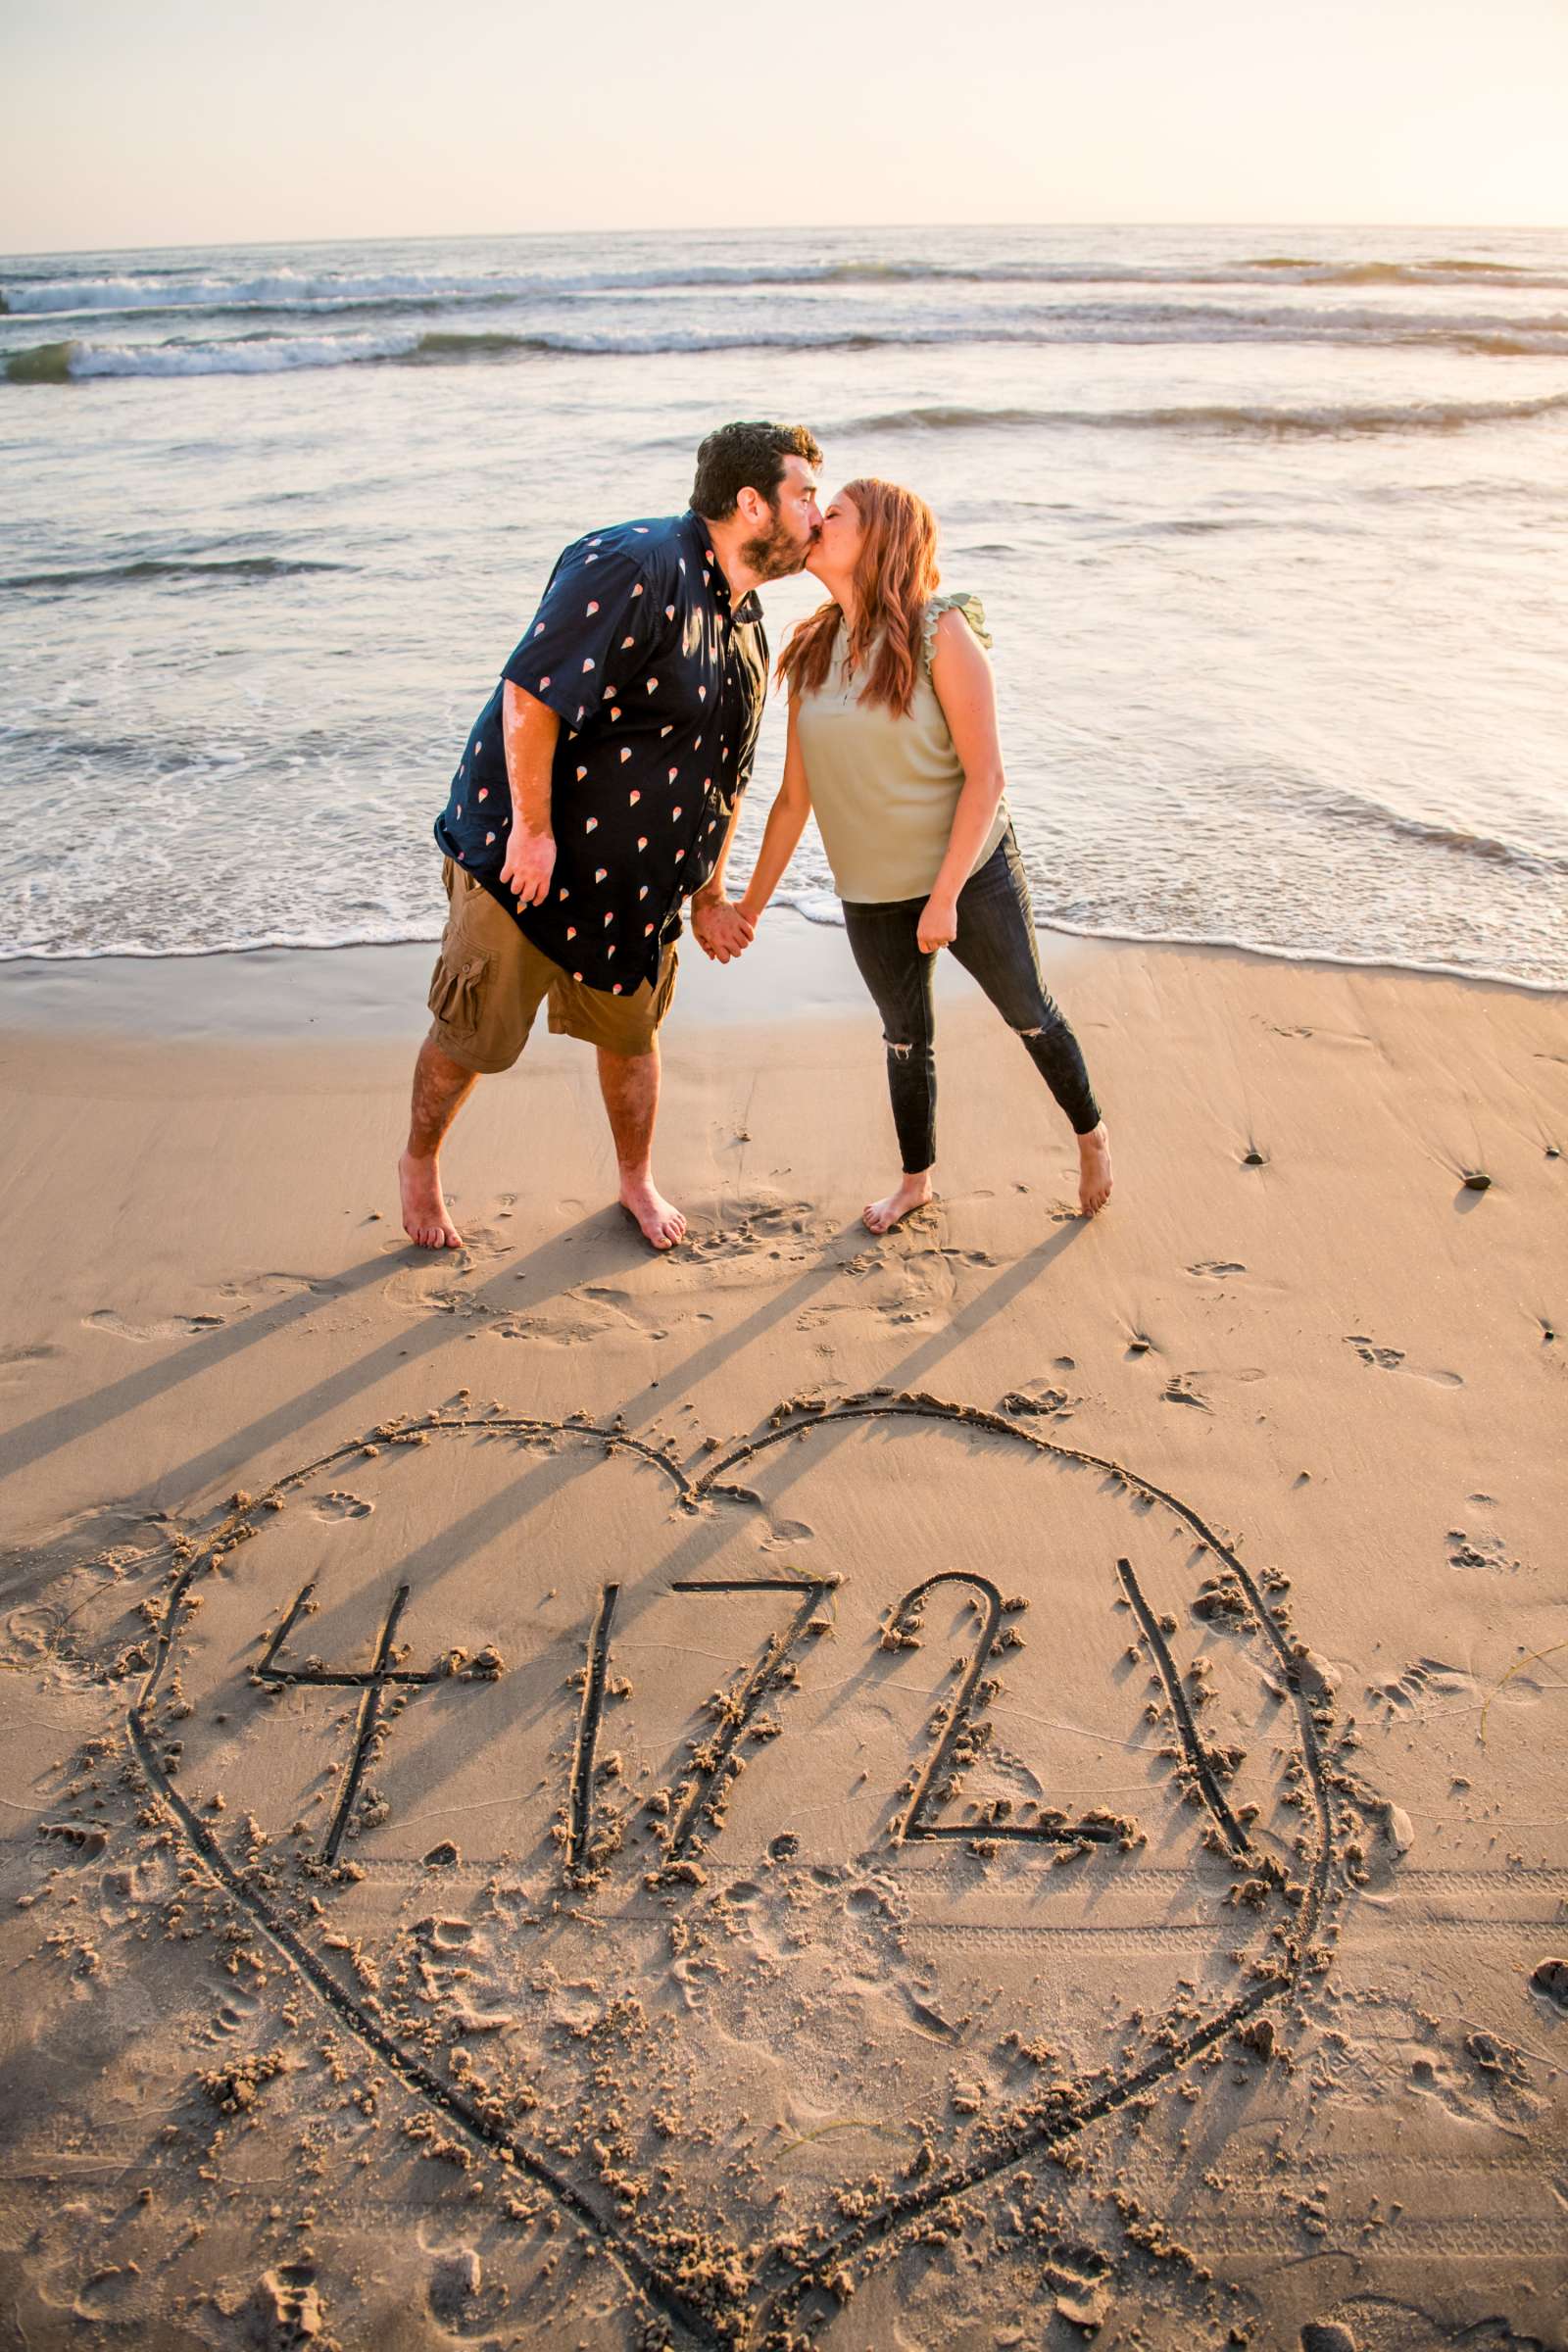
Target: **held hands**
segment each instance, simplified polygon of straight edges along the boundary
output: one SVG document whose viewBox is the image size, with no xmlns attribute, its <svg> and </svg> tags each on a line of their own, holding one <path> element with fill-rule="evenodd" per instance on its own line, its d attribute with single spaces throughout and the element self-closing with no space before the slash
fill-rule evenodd
<svg viewBox="0 0 1568 2352">
<path fill-rule="evenodd" d="M 501 881 L 521 906 L 535 906 L 543 903 L 547 895 L 556 860 L 556 842 L 549 830 L 535 835 L 520 823 L 514 826 L 500 875 Z"/>
<path fill-rule="evenodd" d="M 956 935 L 957 923 L 956 898 L 933 893 L 928 899 L 917 922 L 917 944 L 920 954 L 930 954 L 953 943 Z"/>
<path fill-rule="evenodd" d="M 691 907 L 691 927 L 700 947 L 710 959 L 725 963 L 739 956 L 755 938 L 755 926 L 735 903 L 721 899 L 707 901 L 694 899 Z"/>
</svg>

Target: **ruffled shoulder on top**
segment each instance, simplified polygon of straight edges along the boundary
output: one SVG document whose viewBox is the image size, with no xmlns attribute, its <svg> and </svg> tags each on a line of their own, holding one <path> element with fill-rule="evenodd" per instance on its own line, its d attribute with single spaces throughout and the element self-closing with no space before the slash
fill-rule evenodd
<svg viewBox="0 0 1568 2352">
<path fill-rule="evenodd" d="M 990 649 L 994 641 L 987 627 L 982 600 L 976 595 L 961 592 L 938 594 L 926 606 L 922 619 L 921 634 L 924 664 L 928 672 L 934 660 L 937 625 L 943 613 L 950 611 L 959 611 L 981 645 Z"/>
</svg>

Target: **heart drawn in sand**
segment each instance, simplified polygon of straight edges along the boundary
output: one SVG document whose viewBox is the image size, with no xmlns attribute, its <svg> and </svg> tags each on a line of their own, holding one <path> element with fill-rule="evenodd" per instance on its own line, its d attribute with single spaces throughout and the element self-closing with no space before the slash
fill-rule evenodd
<svg viewBox="0 0 1568 2352">
<path fill-rule="evenodd" d="M 1019 1418 L 915 1394 L 790 1401 L 747 1441 L 689 1448 L 612 1427 L 457 1408 L 359 1437 L 236 1505 L 183 1559 L 129 1723 L 140 1766 L 187 1844 L 366 2052 L 517 2190 L 558 2200 L 644 2299 L 647 2339 L 733 2352 L 809 2344 L 875 2255 L 1168 2084 L 1232 2034 L 1249 2035 L 1329 1953 L 1319 1932 L 1337 1883 L 1329 1687 L 1284 1617 L 1283 1580 L 1249 1570 L 1235 1546 L 1164 1488 Z"/>
</svg>

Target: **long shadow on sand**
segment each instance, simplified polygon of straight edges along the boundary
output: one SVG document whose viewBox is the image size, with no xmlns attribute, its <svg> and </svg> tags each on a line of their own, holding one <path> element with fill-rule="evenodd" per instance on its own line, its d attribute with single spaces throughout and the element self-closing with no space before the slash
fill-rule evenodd
<svg viewBox="0 0 1568 2352">
<path fill-rule="evenodd" d="M 220 1368 L 246 1349 L 290 1329 L 330 1300 L 339 1300 L 368 1287 L 379 1276 L 395 1271 L 403 1259 L 377 1255 L 339 1275 L 318 1280 L 296 1296 L 273 1303 L 111 1383 L 89 1396 L 54 1406 L 16 1427 L 0 1443 L 0 1478 L 13 1475 L 64 1446 L 74 1443 L 193 1379 Z"/>
</svg>

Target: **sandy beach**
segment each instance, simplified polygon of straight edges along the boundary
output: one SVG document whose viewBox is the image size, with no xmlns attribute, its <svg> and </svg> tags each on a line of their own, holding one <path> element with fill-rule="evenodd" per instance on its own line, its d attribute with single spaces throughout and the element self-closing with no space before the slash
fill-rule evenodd
<svg viewBox="0 0 1568 2352">
<path fill-rule="evenodd" d="M 1568 1844 L 1563 1800 L 1567 1051 L 1562 997 L 1417 975 L 1048 936 L 1046 964 L 1088 1053 L 1116 1146 L 1116 1195 L 1093 1225 L 1074 1214 L 1072 1144 L 1015 1043 L 954 973 L 943 1003 L 941 1200 L 882 1241 L 858 1216 L 896 1171 L 877 1032 L 840 935 L 783 915 L 733 973 L 685 951 L 655 1166 L 692 1231 L 660 1260 L 621 1215 L 589 1056 L 541 1031 L 516 1074 L 481 1086 L 447 1154 L 464 1251 L 436 1259 L 404 1243 L 392 1181 L 429 951 L 402 949 L 11 968 L 0 987 L 10 1275 L 0 1352 L 4 1437 L 0 2340 L 20 2346 L 679 2347 L 706 2352 L 1230 2346 L 1367 2352 L 1568 2345 Z"/>
</svg>

